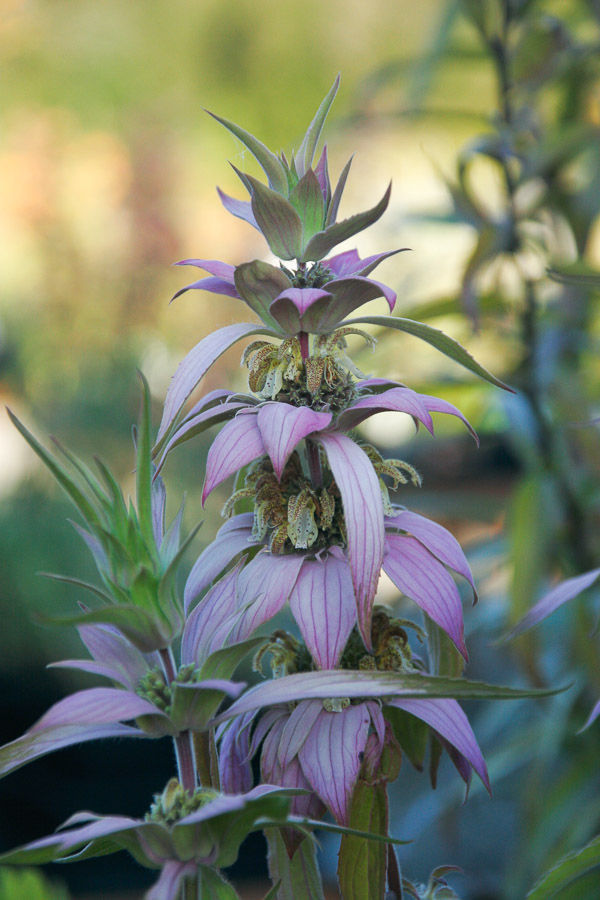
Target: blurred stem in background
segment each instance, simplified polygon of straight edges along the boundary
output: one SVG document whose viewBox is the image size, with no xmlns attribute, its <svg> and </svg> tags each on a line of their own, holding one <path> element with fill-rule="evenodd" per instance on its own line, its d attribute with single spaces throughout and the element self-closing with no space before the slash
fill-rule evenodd
<svg viewBox="0 0 600 900">
<path fill-rule="evenodd" d="M 504 624 L 517 622 L 557 577 L 569 577 L 597 567 L 600 562 L 600 446 L 595 409 L 599 394 L 597 240 L 600 188 L 600 3 L 576 0 L 554 3 L 538 0 L 461 0 L 447 3 L 428 56 L 413 67 L 414 83 L 433 85 L 435 71 L 463 65 L 482 51 L 493 78 L 497 100 L 487 128 L 460 149 L 454 177 L 445 180 L 452 202 L 451 214 L 430 219 L 470 228 L 475 238 L 461 273 L 459 297 L 430 300 L 419 307 L 417 318 L 454 320 L 460 328 L 460 305 L 479 339 L 501 348 L 505 367 L 502 378 L 518 390 L 515 397 L 503 398 L 496 424 L 496 439 L 510 446 L 517 463 L 517 477 L 507 511 L 504 557 L 496 563 L 508 571 L 510 585 L 504 604 Z M 600 688 L 597 639 L 593 635 L 594 617 L 581 602 L 564 611 L 559 630 L 529 633 L 513 646 L 518 662 L 534 682 L 579 680 L 565 704 L 548 709 L 548 722 L 516 726 L 501 734 L 506 775 L 513 740 L 537 763 L 515 787 L 524 823 L 517 857 L 510 862 L 505 884 L 506 897 L 524 896 L 536 876 L 566 851 L 583 843 L 597 830 L 600 816 L 597 727 L 576 737 Z M 431 115 L 432 93 L 408 88 L 392 114 L 414 118 L 416 96 L 423 115 Z M 385 86 L 385 72 L 370 83 Z M 499 555 L 491 538 L 489 553 Z M 376 90 L 368 97 L 373 108 Z"/>
</svg>

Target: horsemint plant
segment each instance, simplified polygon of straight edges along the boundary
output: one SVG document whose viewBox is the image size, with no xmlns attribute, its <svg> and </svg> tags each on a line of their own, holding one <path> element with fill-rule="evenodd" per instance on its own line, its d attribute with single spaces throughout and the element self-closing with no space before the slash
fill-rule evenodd
<svg viewBox="0 0 600 900">
<path fill-rule="evenodd" d="M 489 790 L 486 765 L 459 698 L 519 698 L 532 693 L 470 681 L 461 676 L 467 658 L 460 596 L 450 571 L 474 585 L 469 565 L 456 539 L 441 526 L 392 502 L 385 478 L 396 488 L 420 477 L 407 461 L 383 458 L 375 448 L 347 434 L 368 416 L 387 410 L 407 413 L 433 433 L 432 411 L 464 418 L 451 404 L 388 380 L 363 377 L 346 354 L 346 336 L 355 333 L 374 343 L 357 325 L 385 325 L 420 337 L 486 380 L 505 388 L 449 336 L 410 319 L 375 316 L 345 317 L 365 302 L 382 296 L 393 310 L 395 292 L 368 276 L 391 252 L 363 259 L 353 250 L 327 256 L 336 245 L 379 219 L 388 204 L 389 190 L 375 207 L 338 223 L 336 216 L 349 165 L 332 191 L 325 148 L 315 168 L 311 168 L 321 130 L 338 87 L 336 79 L 292 160 L 277 156 L 237 125 L 218 119 L 252 151 L 268 177 L 269 185 L 238 172 L 252 199 L 248 203 L 220 194 L 226 208 L 258 228 L 282 263 L 279 267 L 255 260 L 236 267 L 212 260 L 185 260 L 210 274 L 188 286 L 243 299 L 261 322 L 230 325 L 203 339 L 182 362 L 169 387 L 152 463 L 149 389 L 144 384 L 141 424 L 136 437 L 137 505 L 127 504 L 112 474 L 100 463 L 100 479 L 76 458 L 59 447 L 69 466 L 53 456 L 16 420 L 17 427 L 71 496 L 86 524 L 77 528 L 95 559 L 102 587 L 67 578 L 93 593 L 96 603 L 71 618 L 92 658 L 61 663 L 108 678 L 114 686 L 80 691 L 54 705 L 28 732 L 0 750 L 0 772 L 5 774 L 46 753 L 74 743 L 108 736 L 172 737 L 178 770 L 143 820 L 78 813 L 55 834 L 0 857 L 3 863 L 26 864 L 85 858 L 126 848 L 140 863 L 161 871 L 148 898 L 228 898 L 238 896 L 219 870 L 235 861 L 242 838 L 253 829 L 266 830 L 273 897 L 300 900 L 324 896 L 314 850 L 314 827 L 342 832 L 338 871 L 340 892 L 346 900 L 376 900 L 388 896 L 453 896 L 438 867 L 423 890 L 402 879 L 388 828 L 387 786 L 398 774 L 402 751 L 420 769 L 430 740 L 433 779 L 444 748 L 467 785 L 474 769 Z M 224 511 L 228 520 L 194 565 L 180 597 L 175 576 L 190 538 L 180 542 L 181 512 L 165 531 L 165 491 L 159 472 L 172 449 L 212 425 L 226 422 L 208 453 L 203 499 L 233 472 L 244 470 Z M 213 390 L 186 412 L 186 401 L 215 360 L 237 340 L 258 335 L 244 352 L 252 395 Z M 373 604 L 381 568 L 424 613 L 424 627 Z M 240 660 L 254 650 L 257 671 L 270 658 L 273 678 L 248 689 L 231 679 Z M 299 633 L 255 634 L 288 603 Z M 262 783 L 253 788 L 251 759 L 259 753 Z M 415 652 L 410 631 L 424 648 Z M 219 713 L 224 697 L 235 701 Z M 322 821 L 327 810 L 336 823 Z"/>
</svg>

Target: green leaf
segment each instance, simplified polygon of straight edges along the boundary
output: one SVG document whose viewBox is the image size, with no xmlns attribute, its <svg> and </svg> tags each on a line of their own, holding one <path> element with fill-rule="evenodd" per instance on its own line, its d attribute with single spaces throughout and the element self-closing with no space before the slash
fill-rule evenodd
<svg viewBox="0 0 600 900">
<path fill-rule="evenodd" d="M 430 731 L 429 727 L 426 723 L 414 716 L 396 707 L 386 706 L 384 714 L 385 718 L 390 724 L 396 739 L 412 764 L 419 771 L 423 771 L 424 763 Z"/>
<path fill-rule="evenodd" d="M 379 219 L 386 209 L 388 205 L 391 192 L 391 182 L 384 195 L 377 205 L 365 212 L 359 213 L 344 220 L 330 225 L 313 237 L 303 251 L 302 261 L 317 261 L 325 257 L 330 250 L 339 243 L 351 237 L 369 226 Z"/>
<path fill-rule="evenodd" d="M 297 154 L 296 159 L 299 174 L 304 175 L 312 165 L 315 152 L 323 126 L 339 87 L 340 81 L 340 75 L 338 74 L 331 88 L 321 103 L 303 139 Z"/>
<path fill-rule="evenodd" d="M 279 890 L 281 886 L 281 881 L 277 881 L 273 886 L 268 892 L 262 900 L 276 900 Z"/>
<path fill-rule="evenodd" d="M 386 885 L 387 855 L 387 845 L 379 842 L 362 839 L 352 835 L 343 835 L 340 846 L 338 868 L 338 877 L 341 893 L 345 900 L 383 900 Z M 350 827 L 387 837 L 388 819 L 387 788 L 385 782 L 371 786 L 360 778 L 355 788 L 352 800 L 349 823 Z"/>
<path fill-rule="evenodd" d="M 141 534 L 152 557 L 156 557 L 157 553 L 154 540 L 151 496 L 152 492 L 152 473 L 151 450 L 152 446 L 151 429 L 150 392 L 148 383 L 143 374 L 139 372 L 142 385 L 142 404 L 139 428 L 137 432 L 136 461 L 136 491 L 138 516 Z"/>
<path fill-rule="evenodd" d="M 300 217 L 303 227 L 303 246 L 307 243 L 313 236 L 323 228 L 324 212 L 324 205 L 323 196 L 319 182 L 313 170 L 309 169 L 296 185 L 289 197 L 290 202 Z"/>
<path fill-rule="evenodd" d="M 226 692 L 218 688 L 205 688 L 194 684 L 180 683 L 174 683 L 172 687 L 172 704 L 169 716 L 177 731 L 192 731 L 197 733 L 207 730 L 207 724 L 226 696 Z"/>
<path fill-rule="evenodd" d="M 547 900 L 555 895 L 557 891 L 567 887 L 574 880 L 584 875 L 589 871 L 600 866 L 600 834 L 584 847 L 566 855 L 538 881 L 527 895 L 527 900 Z"/>
<path fill-rule="evenodd" d="M 549 278 L 560 283 L 568 284 L 583 288 L 596 289 L 600 289 L 600 274 L 581 274 L 573 272 L 574 273 L 552 269 L 548 269 L 547 272 Z"/>
<path fill-rule="evenodd" d="M 84 518 L 90 525 L 98 527 L 102 524 L 98 514 L 85 494 L 70 476 L 63 467 L 59 465 L 56 461 L 11 411 L 7 409 L 10 419 L 34 451 L 49 469 L 77 507 Z"/>
<path fill-rule="evenodd" d="M 297 673 L 259 684 L 250 689 L 226 711 L 215 719 L 215 725 L 230 718 L 268 705 L 305 699 L 323 698 L 414 697 L 447 697 L 459 699 L 518 699 L 547 696 L 564 691 L 565 687 L 554 689 L 518 689 L 459 678 L 439 677 L 412 673 L 406 674 L 380 671 L 376 672 L 357 670 L 321 670 L 307 673 Z"/>
<path fill-rule="evenodd" d="M 291 203 L 280 194 L 269 188 L 251 176 L 246 176 L 251 187 L 252 197 L 252 208 L 258 225 L 274 254 L 281 259 L 289 260 L 299 258 L 302 250 L 302 237 L 303 229 L 301 219 Z"/>
<path fill-rule="evenodd" d="M 77 586 L 95 595 L 105 603 L 110 604 L 113 602 L 112 598 L 100 588 L 93 584 L 89 583 L 77 578 L 50 572 L 40 572 L 39 574 L 43 576 L 60 582 Z"/>
<path fill-rule="evenodd" d="M 202 867 L 199 871 L 200 891 L 198 895 L 205 900 L 240 900 L 239 895 L 230 883 L 226 881 L 220 873 L 213 869 Z"/>
<path fill-rule="evenodd" d="M 328 206 L 325 222 L 326 227 L 330 226 L 335 223 L 341 199 L 345 186 L 352 162 L 352 156 L 345 165 L 341 173 Z"/>
<path fill-rule="evenodd" d="M 247 654 L 255 649 L 264 642 L 264 637 L 256 637 L 225 647 L 210 654 L 201 667 L 199 677 L 203 679 L 230 678 L 237 667 Z"/>
<path fill-rule="evenodd" d="M 286 847 L 279 830 L 269 831 L 267 836 L 269 874 L 272 882 L 280 885 L 277 895 L 278 900 L 324 900 L 324 895 L 322 883 L 316 859 L 315 845 L 313 839 L 308 836 L 303 839 L 290 860 Z"/>
<path fill-rule="evenodd" d="M 52 625 L 108 624 L 113 625 L 136 647 L 144 653 L 148 653 L 167 647 L 173 639 L 174 635 L 164 622 L 157 622 L 147 611 L 134 606 L 121 605 L 106 607 L 93 611 L 65 617 L 52 617 L 37 613 L 35 618 L 42 623 Z"/>
<path fill-rule="evenodd" d="M 267 176 L 270 187 L 275 191 L 287 195 L 287 177 L 285 169 L 278 157 L 259 140 L 239 126 L 207 110 L 209 114 L 240 140 L 251 152 Z"/>
<path fill-rule="evenodd" d="M 413 320 L 394 316 L 366 316 L 348 320 L 343 324 L 350 325 L 363 323 L 389 327 L 412 335 L 432 345 L 442 353 L 480 377 L 487 381 L 512 393 L 515 391 L 498 379 L 476 361 L 464 347 L 440 330 Z"/>
<path fill-rule="evenodd" d="M 278 295 L 292 286 L 290 280 L 280 269 L 260 260 L 255 260 L 236 267 L 234 271 L 234 280 L 236 288 L 241 297 L 269 328 L 281 333 L 281 328 L 269 310 L 269 306 Z"/>
<path fill-rule="evenodd" d="M 58 883 L 45 879 L 42 873 L 35 870 L 18 870 L 3 868 L 0 872 L 0 900 L 41 900 L 69 900 L 69 895 L 66 889 Z"/>
</svg>

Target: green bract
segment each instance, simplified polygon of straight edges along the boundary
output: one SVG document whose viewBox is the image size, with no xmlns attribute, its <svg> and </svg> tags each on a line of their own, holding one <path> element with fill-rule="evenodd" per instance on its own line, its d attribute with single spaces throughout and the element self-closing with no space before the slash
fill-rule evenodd
<svg viewBox="0 0 600 900">
<path fill-rule="evenodd" d="M 143 399 L 140 425 L 134 435 L 136 443 L 136 504 L 126 502 L 114 476 L 101 461 L 96 460 L 100 479 L 76 457 L 55 442 L 60 455 L 68 462 L 66 467 L 59 458 L 49 453 L 13 414 L 9 413 L 14 424 L 71 498 L 84 521 L 85 527 L 74 524 L 93 556 L 101 581 L 101 587 L 73 578 L 53 575 L 49 576 L 85 588 L 99 601 L 94 608 L 58 621 L 63 624 L 104 623 L 115 626 L 143 653 L 167 647 L 180 632 L 183 624 L 181 601 L 175 590 L 175 575 L 182 556 L 197 530 L 193 531 L 182 544 L 180 539 L 181 511 L 166 532 L 164 526 L 164 489 L 160 480 L 152 481 L 150 403 L 149 387 L 143 378 Z"/>
<path fill-rule="evenodd" d="M 281 259 L 288 260 L 297 259 L 299 263 L 321 260 L 338 244 L 374 223 L 387 208 L 391 190 L 390 185 L 381 199 L 373 208 L 336 223 L 338 207 L 350 167 L 350 160 L 345 166 L 333 192 L 329 176 L 326 147 L 313 169 L 313 161 L 322 128 L 338 89 L 340 80 L 339 75 L 321 104 L 304 137 L 298 151 L 288 160 L 284 154 L 276 155 L 251 134 L 239 126 L 215 114 L 209 113 L 241 141 L 256 158 L 268 179 L 268 187 L 252 176 L 233 168 L 250 194 L 253 222 L 263 234 L 274 254 Z M 225 205 L 239 208 L 234 214 L 240 215 L 239 202 L 221 196 Z M 249 209 L 242 217 L 249 219 Z"/>
</svg>

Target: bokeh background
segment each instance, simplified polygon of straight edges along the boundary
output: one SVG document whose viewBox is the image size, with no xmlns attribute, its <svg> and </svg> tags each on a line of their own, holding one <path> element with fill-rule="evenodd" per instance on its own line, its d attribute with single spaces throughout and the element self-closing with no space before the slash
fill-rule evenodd
<svg viewBox="0 0 600 900">
<path fill-rule="evenodd" d="M 495 785 L 491 801 L 475 783 L 466 806 L 456 777 L 442 767 L 437 791 L 406 762 L 391 804 L 395 834 L 414 841 L 399 853 L 407 876 L 424 879 L 435 865 L 457 862 L 466 872 L 453 883 L 465 898 L 520 898 L 552 860 L 593 836 L 600 818 L 597 727 L 577 736 L 600 689 L 593 590 L 514 645 L 496 641 L 553 582 L 599 566 L 598 292 L 547 278 L 547 268 L 588 276 L 600 268 L 600 8 L 594 0 L 370 0 L 200 0 L 3 0 L 0 10 L 0 396 L 43 441 L 54 435 L 87 461 L 99 454 L 128 486 L 132 481 L 131 425 L 138 415 L 140 368 L 151 384 L 157 422 L 168 382 L 182 356 L 210 330 L 248 316 L 229 299 L 190 291 L 169 307 L 169 297 L 192 277 L 170 264 L 184 257 L 218 258 L 233 263 L 270 255 L 258 234 L 223 211 L 214 188 L 243 193 L 227 161 L 255 173 L 248 151 L 204 112 L 205 107 L 241 124 L 274 149 L 291 149 L 338 72 L 343 79 L 326 134 L 333 174 L 355 153 L 342 216 L 375 204 L 392 178 L 393 198 L 385 216 L 357 241 L 362 257 L 376 250 L 411 247 L 382 265 L 380 278 L 398 290 L 398 313 L 422 319 L 459 339 L 478 360 L 518 389 L 512 397 L 476 379 L 407 335 L 381 336 L 376 352 L 359 356 L 364 371 L 396 378 L 460 405 L 481 434 L 479 451 L 456 424 L 438 421 L 436 441 L 390 416 L 375 417 L 365 434 L 386 449 L 415 463 L 425 479 L 421 492 L 406 487 L 398 500 L 449 525 L 466 546 L 480 586 L 480 606 L 465 611 L 472 661 L 466 674 L 512 684 L 575 684 L 569 691 L 542 702 L 469 706 Z M 0 419 L 0 725 L 3 742 L 14 738 L 66 691 L 84 685 L 83 676 L 43 668 L 50 661 L 78 654 L 78 636 L 40 626 L 35 615 L 72 611 L 78 591 L 39 576 L 44 570 L 92 578 L 92 567 L 69 522 L 72 508 L 3 415 Z M 0 784 L 0 841 L 5 848 L 48 832 L 77 808 L 140 815 L 172 771 L 167 741 L 138 747 L 81 747 L 35 763 Z M 174 454 L 165 473 L 174 514 L 185 491 L 188 527 L 204 519 L 197 549 L 215 533 L 224 492 L 201 510 L 199 499 L 209 435 Z M 148 878 L 126 859 L 59 869 L 73 897 L 140 897 Z M 224 356 L 206 378 L 206 388 L 244 384 L 237 348 Z M 239 886 L 264 877 L 259 839 L 250 845 L 234 875 Z M 572 897 L 598 897 L 600 884 L 593 872 Z M 333 874 L 336 847 L 324 842 L 324 866 Z M 397 600 L 382 580 L 380 600 Z"/>
</svg>

